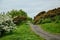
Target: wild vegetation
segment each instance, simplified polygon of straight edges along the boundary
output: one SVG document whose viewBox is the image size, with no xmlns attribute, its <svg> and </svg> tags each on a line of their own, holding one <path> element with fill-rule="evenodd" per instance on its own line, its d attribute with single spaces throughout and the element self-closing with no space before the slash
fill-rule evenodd
<svg viewBox="0 0 60 40">
<path fill-rule="evenodd" d="M 26 19 L 27 21 L 27 16 L 26 12 L 25 12 L 21 10 L 17 11 L 18 10 L 11 10 L 13 11 L 9 11 L 6 13 L 2 12 L 4 13 L 0 13 L 0 35 L 1 37 L 7 33 L 11 32 L 12 34 L 12 32 L 16 27 L 15 26 L 19 24 L 22 24 L 23 22 L 27 22 Z"/>
<path fill-rule="evenodd" d="M 37 13 L 39 14 L 35 16 L 33 21 L 32 18 L 28 17 L 27 13 L 25 11 L 21 10 L 13 10 L 9 11 L 6 13 L 2 12 L 4 13 L 0 13 L 0 39 L 3 40 L 44 40 L 44 39 L 34 33 L 31 29 L 28 23 L 29 22 L 33 22 L 34 20 L 34 24 L 37 24 L 41 25 L 41 29 L 42 27 L 45 31 L 55 34 L 60 34 L 60 8 L 57 8 L 50 10 L 46 12 L 47 11 L 43 11 L 39 13 Z"/>
<path fill-rule="evenodd" d="M 48 11 L 47 12 L 43 11 L 37 14 L 34 18 L 34 23 L 38 24 L 38 23 L 42 24 L 40 23 L 47 23 L 56 21 L 60 20 L 60 8 L 56 8 Z"/>
<path fill-rule="evenodd" d="M 5 36 L 1 38 L 0 39 L 1 40 L 44 40 L 44 39 L 40 37 L 40 36 L 35 34 L 31 29 L 29 26 L 30 25 L 26 25 L 25 23 L 23 24 L 15 27 L 19 27 L 13 32 L 15 33 L 11 34 Z"/>
<path fill-rule="evenodd" d="M 40 25 L 42 29 L 43 29 L 48 32 L 52 34 L 60 34 L 60 22 L 58 23 L 53 23 L 55 22 L 51 23 L 47 23 L 43 24 Z"/>
<path fill-rule="evenodd" d="M 4 14 L 0 14 L 0 37 L 2 37 L 5 33 L 9 33 L 10 31 L 10 33 L 15 29 L 15 25 L 12 20 L 10 16 L 9 18 L 9 15 Z"/>
<path fill-rule="evenodd" d="M 60 8 L 56 8 L 51 10 L 50 10 L 46 12 L 44 11 L 40 12 L 39 14 L 35 16 L 34 20 L 34 24 L 38 24 L 41 25 L 41 29 L 42 28 L 46 31 L 50 33 L 57 34 L 59 34 L 60 32 Z"/>
<path fill-rule="evenodd" d="M 8 11 L 7 13 L 2 12 L 4 13 L 0 13 L 0 40 L 45 40 L 43 38 L 38 35 L 35 34 L 31 29 L 28 23 L 28 22 L 32 22 L 32 18 L 28 17 L 26 12 L 25 12 L 22 10 L 17 10 L 19 11 L 15 10 L 10 10 L 12 11 Z"/>
<path fill-rule="evenodd" d="M 25 12 L 21 9 L 21 10 L 16 11 L 18 10 L 12 10 L 6 13 L 9 15 L 11 15 L 11 19 L 12 18 L 14 23 L 17 25 L 23 22 L 27 21 L 27 13 Z"/>
</svg>

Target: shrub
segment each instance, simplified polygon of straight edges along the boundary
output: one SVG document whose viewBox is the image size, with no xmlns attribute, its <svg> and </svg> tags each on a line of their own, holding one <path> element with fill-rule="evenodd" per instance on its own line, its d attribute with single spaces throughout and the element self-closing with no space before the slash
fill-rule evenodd
<svg viewBox="0 0 60 40">
<path fill-rule="evenodd" d="M 13 17 L 13 22 L 17 25 L 22 24 L 23 21 L 23 23 L 28 19 L 26 17 L 22 16 L 18 16 L 14 18 Z"/>
<path fill-rule="evenodd" d="M 51 21 L 51 19 L 49 18 L 45 18 L 47 19 L 40 19 L 39 24 L 50 23 Z"/>
<path fill-rule="evenodd" d="M 27 19 L 27 13 L 26 12 L 22 10 L 17 10 L 19 11 L 15 10 L 10 10 L 12 11 L 6 13 L 9 15 L 10 15 L 13 20 L 13 21 L 16 25 L 23 24 L 21 22 L 28 20 Z"/>
<path fill-rule="evenodd" d="M 6 33 L 12 32 L 15 28 L 15 25 L 12 20 L 8 15 L 4 14 L 0 14 L 0 37 L 4 35 Z"/>
<path fill-rule="evenodd" d="M 52 21 L 52 22 L 55 22 L 56 21 L 58 23 L 58 21 L 60 20 L 60 8 L 55 8 L 55 9 L 49 10 L 46 12 L 43 11 L 43 12 L 38 13 L 34 18 L 35 25 L 37 23 L 38 25 L 39 21 L 40 21 L 40 23 L 44 23 L 47 22 L 48 23 Z M 40 20 L 42 19 L 45 19 L 44 21 L 42 20 L 42 22 Z M 48 18 L 50 18 L 49 20 Z M 47 19 L 46 19 L 47 18 Z"/>
<path fill-rule="evenodd" d="M 51 23 L 51 19 L 49 18 L 47 18 L 43 21 L 46 23 Z"/>
</svg>

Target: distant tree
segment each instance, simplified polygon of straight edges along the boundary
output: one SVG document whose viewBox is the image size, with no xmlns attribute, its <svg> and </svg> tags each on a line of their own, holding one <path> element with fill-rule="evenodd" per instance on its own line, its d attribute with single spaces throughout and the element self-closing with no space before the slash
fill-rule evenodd
<svg viewBox="0 0 60 40">
<path fill-rule="evenodd" d="M 22 10 L 23 9 L 16 11 L 18 10 L 13 10 L 15 9 L 12 10 L 6 13 L 10 15 L 11 15 L 12 18 L 15 18 L 17 16 L 23 16 L 27 17 L 27 13 Z"/>
<path fill-rule="evenodd" d="M 9 12 L 7 12 L 8 15 L 12 15 L 10 16 L 13 18 L 13 22 L 16 24 L 18 24 L 22 22 L 27 20 L 27 13 L 21 9 L 21 10 L 16 11 L 18 10 L 13 10 Z"/>
</svg>

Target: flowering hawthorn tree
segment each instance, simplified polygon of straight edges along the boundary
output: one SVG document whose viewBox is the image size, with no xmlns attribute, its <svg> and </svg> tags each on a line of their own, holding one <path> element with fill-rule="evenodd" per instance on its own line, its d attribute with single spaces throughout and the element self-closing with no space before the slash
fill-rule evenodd
<svg viewBox="0 0 60 40">
<path fill-rule="evenodd" d="M 0 36 L 2 36 L 6 33 L 12 32 L 15 28 L 16 28 L 14 22 L 13 24 L 12 18 L 8 15 L 4 14 L 0 14 Z"/>
</svg>

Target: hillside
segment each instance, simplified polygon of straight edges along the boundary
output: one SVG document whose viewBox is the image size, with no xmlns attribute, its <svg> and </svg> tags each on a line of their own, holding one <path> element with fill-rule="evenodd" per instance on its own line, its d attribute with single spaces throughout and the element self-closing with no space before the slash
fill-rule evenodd
<svg viewBox="0 0 60 40">
<path fill-rule="evenodd" d="M 56 8 L 54 9 L 46 11 L 48 12 L 44 11 L 43 11 L 37 14 L 34 18 L 34 24 L 39 24 L 43 30 L 53 34 L 60 34 L 60 8 Z"/>
<path fill-rule="evenodd" d="M 42 22 L 42 20 L 48 19 L 47 18 L 52 21 L 55 21 L 56 20 L 56 16 L 59 16 L 58 19 L 59 17 L 59 21 L 60 19 L 60 7 L 58 8 L 57 8 L 50 10 L 46 11 L 48 12 L 44 11 L 40 12 L 34 17 L 34 23 L 37 23 L 35 24 L 40 23 Z"/>
</svg>

